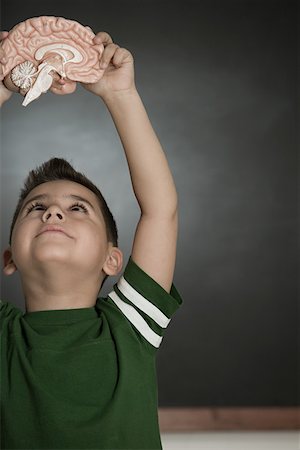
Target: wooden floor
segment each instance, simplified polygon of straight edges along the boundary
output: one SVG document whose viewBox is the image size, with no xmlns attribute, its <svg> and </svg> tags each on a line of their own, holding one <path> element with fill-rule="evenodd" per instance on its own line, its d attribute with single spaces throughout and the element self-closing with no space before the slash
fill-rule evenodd
<svg viewBox="0 0 300 450">
<path fill-rule="evenodd" d="M 300 450 L 300 432 L 296 431 L 273 431 L 271 432 L 206 432 L 184 433 L 162 433 L 162 440 L 163 450 Z"/>
<path fill-rule="evenodd" d="M 300 407 L 247 407 L 243 408 L 237 407 L 227 408 L 159 408 L 159 414 L 160 426 L 161 432 L 181 432 L 220 431 L 295 431 L 300 430 Z"/>
</svg>

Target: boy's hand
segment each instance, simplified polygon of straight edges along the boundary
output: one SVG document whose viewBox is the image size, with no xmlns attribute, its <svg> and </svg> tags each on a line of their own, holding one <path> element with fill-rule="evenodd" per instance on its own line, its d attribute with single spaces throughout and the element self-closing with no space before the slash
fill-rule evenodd
<svg viewBox="0 0 300 450">
<path fill-rule="evenodd" d="M 104 99 L 108 96 L 124 92 L 128 92 L 135 89 L 134 78 L 134 64 L 133 57 L 129 51 L 114 44 L 110 35 L 105 32 L 99 32 L 94 38 L 94 43 L 97 44 L 102 43 L 104 46 L 104 51 L 101 56 L 100 68 L 104 73 L 101 79 L 95 83 L 81 83 L 84 88 Z"/>
<path fill-rule="evenodd" d="M 4 31 L 0 32 L 0 106 L 11 97 L 12 93 L 13 92 L 6 88 L 3 82 L 4 77 L 3 74 L 3 68 L 2 63 L 6 62 L 5 61 L 5 53 L 1 45 L 1 42 L 8 36 L 8 32 L 7 31 Z"/>
</svg>

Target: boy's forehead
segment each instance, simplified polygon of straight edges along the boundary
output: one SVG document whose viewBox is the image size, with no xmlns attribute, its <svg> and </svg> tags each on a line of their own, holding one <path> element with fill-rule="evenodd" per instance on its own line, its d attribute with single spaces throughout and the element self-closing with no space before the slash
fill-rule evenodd
<svg viewBox="0 0 300 450">
<path fill-rule="evenodd" d="M 30 199 L 38 195 L 46 195 L 50 198 L 52 197 L 63 198 L 72 195 L 78 196 L 89 201 L 94 207 L 98 206 L 98 201 L 96 195 L 91 190 L 84 186 L 78 183 L 72 181 L 66 180 L 56 180 L 43 183 L 39 185 L 32 189 L 24 200 L 23 204 Z"/>
</svg>

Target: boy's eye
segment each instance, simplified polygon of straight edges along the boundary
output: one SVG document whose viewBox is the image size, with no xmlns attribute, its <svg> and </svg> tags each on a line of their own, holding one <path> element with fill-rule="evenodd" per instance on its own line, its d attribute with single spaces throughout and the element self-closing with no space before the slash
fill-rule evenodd
<svg viewBox="0 0 300 450">
<path fill-rule="evenodd" d="M 46 210 L 47 208 L 44 204 L 40 203 L 34 203 L 29 206 L 28 206 L 26 210 L 26 211 L 28 215 L 31 211 L 35 211 Z M 76 203 L 71 205 L 70 210 L 77 212 L 77 211 L 80 212 L 88 213 L 88 209 L 87 208 L 84 204 L 80 203 Z"/>
<path fill-rule="evenodd" d="M 88 212 L 88 210 L 86 206 L 84 204 L 80 203 L 77 203 L 73 205 L 72 204 L 71 209 L 74 211 L 82 211 L 86 213 Z"/>
<path fill-rule="evenodd" d="M 28 212 L 26 213 L 29 213 L 34 210 L 34 211 L 39 210 L 44 210 L 46 209 L 45 205 L 44 205 L 40 203 L 35 203 L 33 204 L 32 204 L 28 207 L 26 211 Z"/>
</svg>

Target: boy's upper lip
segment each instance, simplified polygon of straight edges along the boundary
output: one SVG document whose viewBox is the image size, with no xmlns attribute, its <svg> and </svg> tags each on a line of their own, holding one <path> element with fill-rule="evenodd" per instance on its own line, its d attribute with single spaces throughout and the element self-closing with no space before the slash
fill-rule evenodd
<svg viewBox="0 0 300 450">
<path fill-rule="evenodd" d="M 61 232 L 65 234 L 67 236 L 71 238 L 72 236 L 69 235 L 61 226 L 55 225 L 46 225 L 39 231 L 36 237 L 45 232 L 52 231 Z"/>
</svg>

